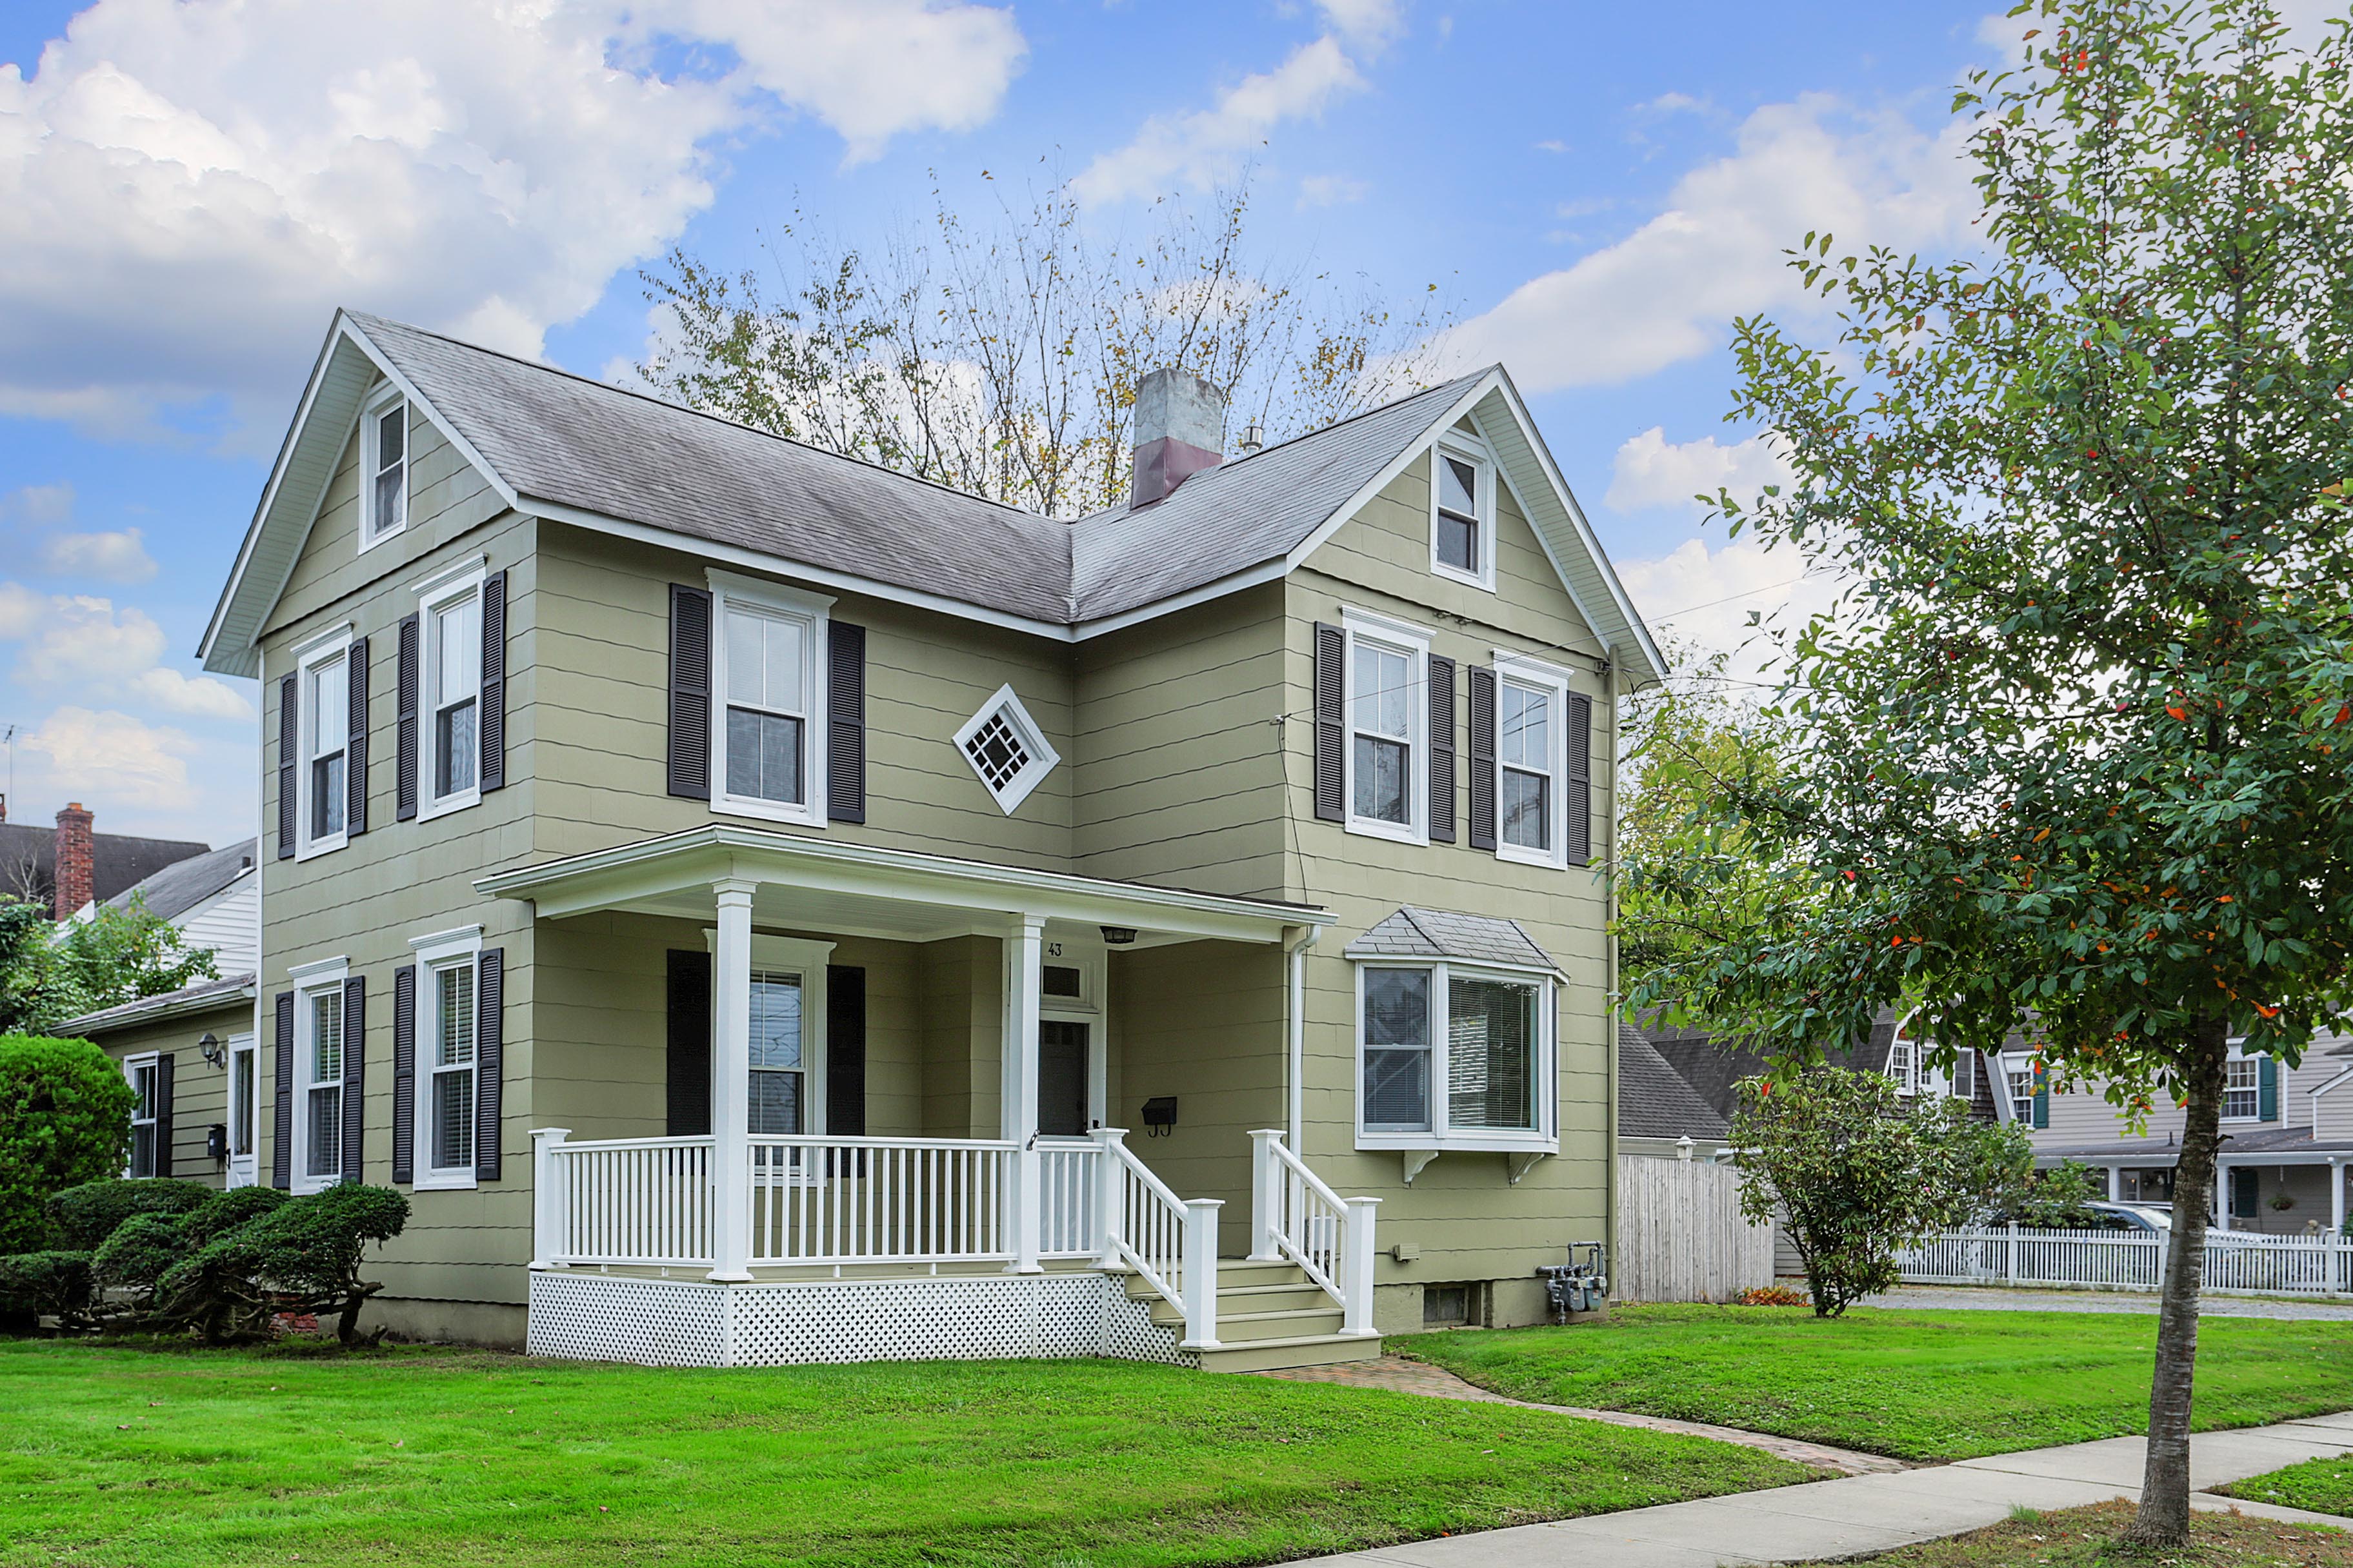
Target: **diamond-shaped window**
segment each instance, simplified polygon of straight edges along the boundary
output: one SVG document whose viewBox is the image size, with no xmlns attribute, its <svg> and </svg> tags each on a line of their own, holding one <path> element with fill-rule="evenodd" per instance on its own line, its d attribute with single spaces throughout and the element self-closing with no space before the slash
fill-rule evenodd
<svg viewBox="0 0 2353 1568">
<path fill-rule="evenodd" d="M 1000 688 L 954 737 L 958 750 L 1003 812 L 1010 816 L 1060 760 L 1009 684 Z"/>
</svg>

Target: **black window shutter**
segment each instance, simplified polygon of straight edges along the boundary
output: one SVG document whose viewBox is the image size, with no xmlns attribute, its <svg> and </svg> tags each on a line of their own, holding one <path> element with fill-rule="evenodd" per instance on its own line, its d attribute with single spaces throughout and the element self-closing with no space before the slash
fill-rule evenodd
<svg viewBox="0 0 2353 1568">
<path fill-rule="evenodd" d="M 675 584 L 670 585 L 670 629 L 668 794 L 708 802 L 712 795 L 711 734 L 712 596 L 707 591 Z"/>
<path fill-rule="evenodd" d="M 414 1166 L 415 1081 L 417 969 L 413 964 L 395 970 L 392 1134 L 392 1181 L 396 1184 L 412 1184 Z"/>
<path fill-rule="evenodd" d="M 478 954 L 476 1046 L 476 1179 L 481 1183 L 502 1179 L 503 949 L 484 949 Z"/>
<path fill-rule="evenodd" d="M 1457 838 L 1456 779 L 1457 751 L 1455 701 L 1455 660 L 1433 655 L 1428 658 L 1430 772 L 1429 794 L 1430 806 L 1429 837 L 1432 842 L 1455 843 Z"/>
<path fill-rule="evenodd" d="M 296 773 L 300 740 L 299 683 L 297 674 L 290 673 L 280 679 L 280 721 L 278 749 L 277 858 L 292 858 L 296 852 L 297 799 Z"/>
<path fill-rule="evenodd" d="M 420 657 L 420 617 L 414 613 L 398 622 L 396 688 L 396 818 L 413 821 L 418 814 Z"/>
<path fill-rule="evenodd" d="M 1567 776 L 1563 795 L 1565 817 L 1564 846 L 1568 865 L 1588 866 L 1591 858 L 1591 789 L 1590 768 L 1592 703 L 1589 697 L 1572 693 L 1567 697 L 1566 731 Z"/>
<path fill-rule="evenodd" d="M 343 988 L 343 1081 L 342 1088 L 342 1180 L 355 1184 L 363 1180 L 365 1035 L 364 975 L 347 977 Z"/>
<path fill-rule="evenodd" d="M 1468 671 L 1470 770 L 1469 784 L 1470 812 L 1469 844 L 1473 849 L 1492 850 L 1496 847 L 1497 810 L 1496 791 L 1496 675 L 1491 668 L 1474 666 Z"/>
<path fill-rule="evenodd" d="M 153 1132 L 154 1147 L 153 1175 L 167 1179 L 174 1174 L 173 1159 L 174 1078 L 174 1059 L 172 1052 L 159 1055 L 155 1068 L 156 1111 Z"/>
<path fill-rule="evenodd" d="M 864 1136 L 866 1132 L 866 1062 L 867 975 L 864 967 L 828 964 L 827 972 L 827 1135 L 831 1136 Z"/>
<path fill-rule="evenodd" d="M 866 821 L 866 628 L 837 621 L 828 624 L 828 819 L 861 824 Z"/>
<path fill-rule="evenodd" d="M 356 836 L 366 832 L 369 735 L 368 704 L 370 674 L 369 641 L 360 637 L 352 643 L 347 658 L 348 691 L 348 723 L 346 762 L 346 819 L 348 835 Z"/>
<path fill-rule="evenodd" d="M 668 952 L 666 1062 L 668 1136 L 697 1137 L 709 1135 L 711 1128 L 712 1012 L 712 957 L 706 951 L 671 950 Z"/>
<path fill-rule="evenodd" d="M 483 584 L 481 625 L 482 641 L 478 727 L 479 787 L 483 793 L 503 787 L 505 754 L 505 699 L 507 633 L 507 574 L 502 571 L 490 574 Z"/>
<path fill-rule="evenodd" d="M 1314 814 L 1319 820 L 1345 821 L 1345 728 L 1344 671 L 1346 638 L 1341 627 L 1319 623 L 1314 627 Z"/>
<path fill-rule="evenodd" d="M 278 994 L 275 999 L 275 1031 L 274 1095 L 272 1111 L 272 1185 L 282 1190 L 290 1187 L 291 1151 L 293 1122 L 295 1029 L 294 1025 L 295 996 L 291 992 Z"/>
</svg>

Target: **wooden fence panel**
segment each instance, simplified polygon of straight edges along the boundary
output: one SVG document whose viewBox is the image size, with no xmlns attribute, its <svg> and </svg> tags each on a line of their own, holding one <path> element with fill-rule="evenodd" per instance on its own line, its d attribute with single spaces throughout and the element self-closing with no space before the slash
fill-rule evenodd
<svg viewBox="0 0 2353 1568">
<path fill-rule="evenodd" d="M 1771 1285 L 1774 1279 L 1773 1230 L 1769 1225 L 1750 1225 L 1738 1212 L 1738 1173 L 1728 1165 L 1621 1154 L 1618 1160 L 1619 1226 L 1611 1268 L 1613 1299 L 1622 1301 L 1728 1301 L 1750 1287 Z"/>
</svg>

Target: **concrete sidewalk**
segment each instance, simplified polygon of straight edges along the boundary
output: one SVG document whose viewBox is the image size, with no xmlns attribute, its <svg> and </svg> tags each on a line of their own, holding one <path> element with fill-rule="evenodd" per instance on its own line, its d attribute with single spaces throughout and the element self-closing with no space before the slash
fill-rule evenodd
<svg viewBox="0 0 2353 1568">
<path fill-rule="evenodd" d="M 1327 1568 L 1578 1568 L 1596 1560 L 1618 1568 L 1716 1568 L 1720 1565 L 1778 1564 L 1875 1553 L 2000 1522 L 2017 1507 L 2053 1510 L 2138 1495 L 2145 1446 L 2141 1437 L 2121 1437 L 1886 1474 L 1872 1474 L 1563 1521 L 1473 1533 L 1313 1560 Z M 2262 1427 L 2197 1435 L 2192 1441 L 2192 1485 L 2202 1489 L 2227 1484 L 2315 1458 L 2353 1453 L 2353 1412 Z M 2192 1506 L 2282 1520 L 2343 1524 L 2343 1521 L 2200 1492 Z"/>
</svg>

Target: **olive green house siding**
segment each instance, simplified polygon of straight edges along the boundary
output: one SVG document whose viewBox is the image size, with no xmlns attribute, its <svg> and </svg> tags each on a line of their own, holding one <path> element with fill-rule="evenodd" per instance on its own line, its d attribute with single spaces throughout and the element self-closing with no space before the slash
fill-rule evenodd
<svg viewBox="0 0 2353 1568">
<path fill-rule="evenodd" d="M 470 1182 L 409 1181 L 411 1221 L 382 1255 L 380 1320 L 402 1332 L 521 1344 L 540 1308 L 530 1265 L 547 1234 L 533 1173 L 554 1129 L 572 1144 L 703 1138 L 700 1040 L 731 1028 L 679 975 L 744 973 L 742 949 L 822 954 L 825 973 L 862 1000 L 819 1033 L 811 960 L 793 958 L 802 1128 L 824 1117 L 820 1073 L 861 1073 L 860 1133 L 873 1139 L 991 1141 L 1050 1128 L 1006 1092 L 1039 1067 L 1009 1017 L 1083 1041 L 1086 1119 L 1131 1131 L 1126 1149 L 1182 1200 L 1214 1200 L 1218 1254 L 1257 1253 L 1252 1133 L 1270 1129 L 1340 1194 L 1378 1198 L 1373 1327 L 1419 1329 L 1426 1286 L 1470 1284 L 1482 1321 L 1532 1322 L 1546 1312 L 1535 1269 L 1610 1231 L 1614 1075 L 1610 917 L 1617 701 L 1659 666 L 1500 369 L 1484 372 L 1189 479 L 1164 500 L 1063 525 L 961 498 L 370 318 L 341 317 L 206 640 L 207 663 L 262 678 L 262 821 L 280 821 L 280 679 L 343 632 L 367 645 L 365 827 L 338 847 L 280 858 L 264 834 L 259 1008 L 265 1100 L 277 1074 L 276 1002 L 340 963 L 359 991 L 359 1178 L 396 1183 L 396 974 L 455 944 L 499 954 L 504 995 L 480 1026 L 501 1053 Z M 1460 912 L 1541 948 L 1557 1028 L 1540 1099 L 1557 1146 L 1360 1148 L 1357 941 L 1406 907 Z M 734 699 L 701 696 L 677 605 L 749 583 L 822 604 L 824 710 L 799 720 L 815 805 L 828 756 L 862 758 L 861 788 L 807 820 L 776 820 L 677 792 L 681 712 L 725 725 Z M 1453 833 L 1405 843 L 1318 816 L 1318 628 L 1369 614 L 1416 628 L 1452 672 Z M 456 810 L 399 815 L 400 626 L 470 563 L 504 581 L 503 781 Z M 1469 672 L 1504 657 L 1536 661 L 1588 701 L 1587 864 L 1527 864 L 1472 844 Z M 1433 571 L 1432 445 L 1451 428 L 1484 434 L 1494 455 L 1481 537 L 1493 588 Z M 410 395 L 406 527 L 362 549 L 368 441 L 342 414 L 388 383 Z M 958 740 L 991 716 L 1018 719 L 1029 789 L 1008 811 Z M 273 1117 L 263 1114 L 259 1179 L 274 1176 Z M 660 1267 L 630 1277 L 702 1279 L 704 1268 Z M 611 430 L 643 437 L 618 468 Z M 1147 1101 L 1174 1116 L 1146 1135 Z"/>
</svg>

